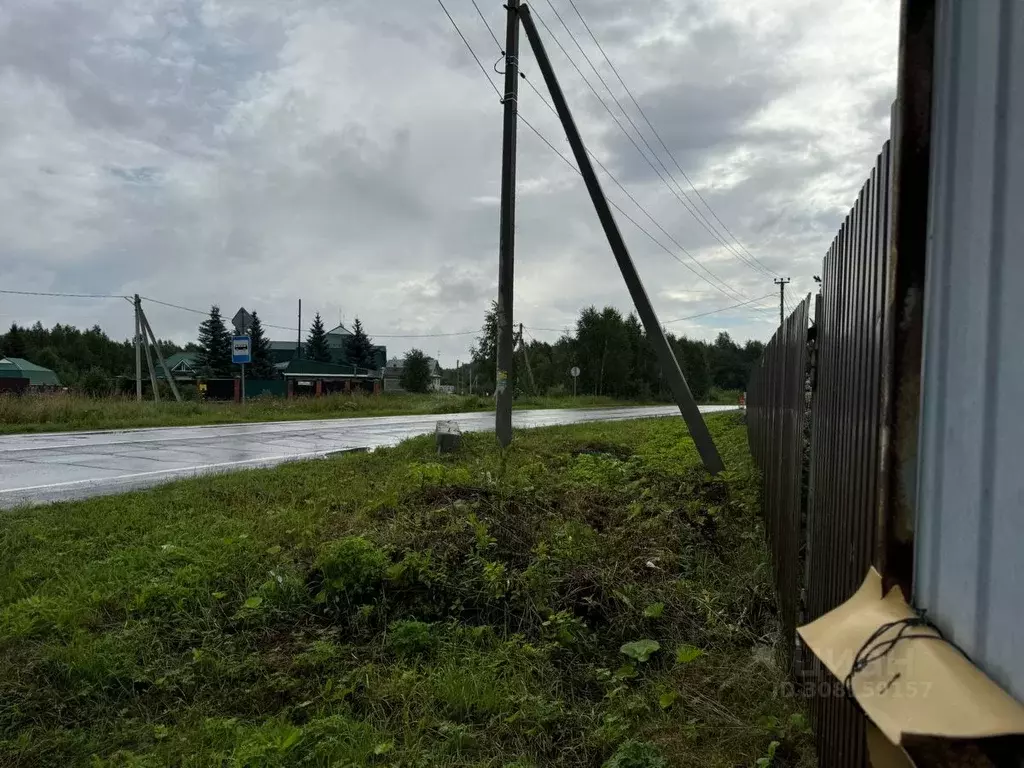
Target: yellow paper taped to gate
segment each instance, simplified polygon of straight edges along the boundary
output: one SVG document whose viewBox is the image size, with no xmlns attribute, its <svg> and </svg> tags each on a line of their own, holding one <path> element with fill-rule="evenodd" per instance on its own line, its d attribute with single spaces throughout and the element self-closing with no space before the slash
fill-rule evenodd
<svg viewBox="0 0 1024 768">
<path fill-rule="evenodd" d="M 1004 735 L 1024 734 L 1024 706 L 1008 694 L 954 647 L 942 639 L 905 638 L 894 645 L 886 655 L 870 663 L 851 678 L 854 697 L 869 718 L 892 743 L 901 744 L 906 736 L 972 739 Z M 846 602 L 798 631 L 805 644 L 841 682 L 846 680 L 857 654 L 876 630 L 888 623 L 917 617 L 897 587 L 883 597 L 881 576 L 872 567 L 859 590 Z M 927 627 L 913 627 L 910 633 L 937 636 L 935 631 Z M 894 637 L 900 631 L 898 625 L 880 636 L 879 641 Z"/>
</svg>

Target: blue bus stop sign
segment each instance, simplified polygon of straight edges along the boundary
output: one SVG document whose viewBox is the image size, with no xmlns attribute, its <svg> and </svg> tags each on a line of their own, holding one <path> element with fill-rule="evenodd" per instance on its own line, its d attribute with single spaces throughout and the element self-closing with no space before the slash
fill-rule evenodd
<svg viewBox="0 0 1024 768">
<path fill-rule="evenodd" d="M 240 336 L 234 336 L 232 339 L 232 364 L 247 364 L 251 363 L 251 337 L 244 335 Z"/>
</svg>

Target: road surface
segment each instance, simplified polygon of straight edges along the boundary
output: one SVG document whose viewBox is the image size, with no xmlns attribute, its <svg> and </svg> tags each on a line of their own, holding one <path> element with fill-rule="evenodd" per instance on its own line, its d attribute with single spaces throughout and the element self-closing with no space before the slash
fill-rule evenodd
<svg viewBox="0 0 1024 768">
<path fill-rule="evenodd" d="M 151 486 L 179 478 L 253 467 L 265 467 L 295 460 L 322 457 L 333 453 L 394 445 L 410 437 L 431 432 L 439 419 L 457 421 L 464 431 L 486 431 L 494 429 L 494 413 L 472 413 L 420 415 L 161 428 L 0 436 L 0 508 L 108 495 Z M 513 412 L 513 426 L 521 428 L 680 415 L 676 406 L 532 410 Z M 701 412 L 732 410 L 733 406 L 701 406 Z"/>
</svg>

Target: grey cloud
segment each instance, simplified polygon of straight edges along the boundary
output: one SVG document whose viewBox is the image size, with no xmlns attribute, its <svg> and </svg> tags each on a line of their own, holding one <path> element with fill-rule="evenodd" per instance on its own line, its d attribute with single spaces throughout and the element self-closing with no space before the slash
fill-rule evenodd
<svg viewBox="0 0 1024 768">
<path fill-rule="evenodd" d="M 496 288 L 498 209 L 491 201 L 499 190 L 501 111 L 496 99 L 435 3 L 420 0 L 264 3 L 253 0 L 117 0 L 85 4 L 23 0 L 0 10 L 0 204 L 0 268 L 13 286 L 44 290 L 141 293 L 192 307 L 255 307 L 266 323 L 293 326 L 296 300 L 332 319 L 340 307 L 376 334 L 445 333 L 477 328 Z M 865 116 L 850 139 L 799 90 L 819 83 L 818 72 L 789 64 L 788 53 L 824 36 L 800 0 L 745 10 L 781 30 L 770 46 L 762 29 L 735 17 L 736 3 L 576 1 L 666 141 L 717 212 L 767 264 L 794 277 L 794 294 L 803 288 L 873 160 L 885 134 L 880 104 L 892 97 L 866 63 L 862 88 L 851 78 L 849 101 Z M 561 328 L 585 305 L 611 303 L 628 313 L 630 302 L 582 184 L 525 128 L 520 134 L 516 314 L 527 326 Z M 556 61 L 574 108 L 595 151 L 674 236 L 734 289 L 752 298 L 770 292 L 770 282 L 732 257 L 688 217 L 620 134 L 572 69 Z M 663 318 L 680 317 L 735 303 L 704 283 L 627 222 L 619 222 Z M 131 332 L 125 302 L 3 302 L 20 321 L 99 323 L 119 337 Z M 730 312 L 685 324 L 687 332 L 712 334 L 727 325 L 735 337 L 770 333 L 772 314 Z M 154 304 L 149 313 L 159 335 L 191 340 L 200 317 Z M 488 67 L 494 45 L 468 2 L 445 1 Z M 560 127 L 528 91 L 522 111 L 566 152 Z M 446 363 L 466 354 L 471 337 L 436 338 Z M 609 194 L 663 242 L 668 240 L 608 183 Z M 553 2 L 596 57 L 567 1 Z M 762 119 L 781 103 L 803 120 Z M 500 7 L 482 7 L 496 32 L 504 22 Z M 385 340 L 394 354 L 416 340 Z M 539 86 L 535 67 L 524 53 L 524 66 Z M 542 1 L 538 10 L 550 24 L 556 20 Z"/>
<path fill-rule="evenodd" d="M 229 34 L 216 34 L 203 23 L 200 2 L 193 0 L 185 2 L 119 3 L 108 0 L 84 3 L 57 0 L 53 2 L 20 1 L 0 37 L 0 67 L 10 67 L 28 76 L 37 77 L 63 92 L 69 111 L 86 126 L 126 133 L 182 151 L 200 151 L 213 137 L 211 127 L 225 115 L 237 88 L 256 71 L 271 66 L 284 37 L 280 24 L 262 25 L 242 18 Z"/>
</svg>

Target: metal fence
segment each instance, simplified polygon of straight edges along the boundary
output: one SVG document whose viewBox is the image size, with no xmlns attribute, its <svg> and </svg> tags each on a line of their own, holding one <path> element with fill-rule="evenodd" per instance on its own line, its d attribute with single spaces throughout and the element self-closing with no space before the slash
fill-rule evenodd
<svg viewBox="0 0 1024 768">
<path fill-rule="evenodd" d="M 873 560 L 878 482 L 881 377 L 885 312 L 886 262 L 889 249 L 892 149 L 888 141 L 876 160 L 874 169 L 826 256 L 822 276 L 822 311 L 817 330 L 818 364 L 812 410 L 814 427 L 811 447 L 810 474 L 806 620 L 813 620 L 847 600 L 857 589 Z M 843 695 L 836 696 L 837 683 L 817 659 L 811 658 L 807 677 L 818 693 L 812 700 L 812 716 L 816 724 L 819 754 L 829 755 L 836 766 L 864 766 L 864 723 L 857 707 Z"/>
<path fill-rule="evenodd" d="M 803 546 L 802 500 L 804 483 L 804 432 L 807 403 L 807 334 L 810 297 L 803 300 L 767 344 L 763 356 L 753 371 L 747 393 L 748 438 L 755 461 L 762 474 L 762 496 L 768 542 L 771 549 L 783 637 L 783 649 L 794 649 L 798 616 Z M 784 661 L 790 667 L 794 656 L 787 651 Z"/>
<path fill-rule="evenodd" d="M 881 572 L 886 587 L 897 585 L 976 660 L 980 668 L 1019 696 L 1023 684 L 1014 638 L 1024 637 L 1013 609 L 1020 604 L 1020 581 L 1013 566 L 1015 515 L 1021 484 L 1012 447 L 1020 430 L 1012 417 L 1021 387 L 1020 356 L 1013 354 L 1012 334 L 1024 272 L 1012 257 L 1021 221 L 1008 213 L 1021 195 L 1021 155 L 1011 150 L 1024 122 L 1020 99 L 1014 100 L 1014 34 L 1022 30 L 1019 2 L 958 3 L 953 0 L 903 0 L 897 98 L 893 112 L 892 135 L 825 258 L 809 342 L 812 371 L 807 504 L 803 507 L 785 492 L 801 471 L 786 419 L 790 408 L 782 392 L 803 369 L 793 355 L 766 353 L 753 379 L 749 398 L 751 450 L 763 472 L 766 523 L 776 570 L 782 620 L 787 636 L 794 609 L 797 623 L 814 620 L 851 597 L 872 564 Z M 809 694 L 820 763 L 831 768 L 866 768 L 865 717 L 837 680 L 809 653 L 805 664 L 798 648 L 791 667 Z M 792 579 L 792 522 L 806 512 L 806 568 Z M 1016 742 L 993 762 L 1024 765 Z"/>
<path fill-rule="evenodd" d="M 885 143 L 873 170 L 825 257 L 814 326 L 808 334 L 808 297 L 775 333 L 752 376 L 748 392 L 748 429 L 752 454 L 762 474 L 763 506 L 778 595 L 784 647 L 792 650 L 785 661 L 810 697 L 818 749 L 824 764 L 838 768 L 861 768 L 866 765 L 864 719 L 856 705 L 844 695 L 842 686 L 812 654 L 803 654 L 795 641 L 795 626 L 815 619 L 847 600 L 857 590 L 874 558 L 877 504 L 886 281 L 890 233 L 892 160 L 891 143 Z M 810 392 L 810 438 L 804 432 L 808 388 Z M 814 370 L 808 371 L 808 349 L 813 349 Z M 802 490 L 807 477 L 806 500 Z"/>
</svg>

